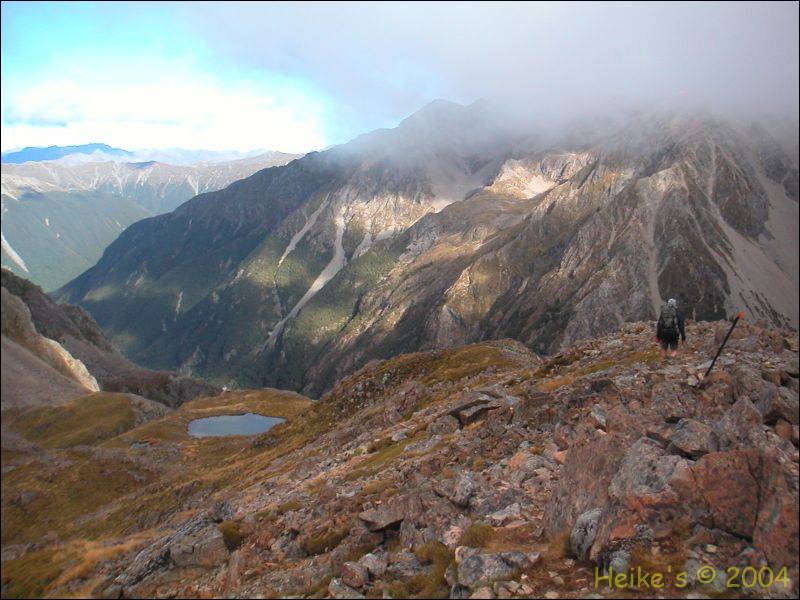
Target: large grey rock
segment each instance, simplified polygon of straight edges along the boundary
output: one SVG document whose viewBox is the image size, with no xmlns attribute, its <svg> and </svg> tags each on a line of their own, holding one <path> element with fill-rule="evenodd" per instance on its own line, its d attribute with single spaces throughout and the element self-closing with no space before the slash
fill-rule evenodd
<svg viewBox="0 0 800 600">
<path fill-rule="evenodd" d="M 172 543 L 169 547 L 169 555 L 174 564 L 181 567 L 198 567 L 211 568 L 223 563 L 227 556 L 227 552 L 222 534 L 215 526 L 210 526 L 199 532 L 182 538 Z"/>
<path fill-rule="evenodd" d="M 457 576 L 459 584 L 471 588 L 476 588 L 488 585 L 496 581 L 508 579 L 516 575 L 521 571 L 530 568 L 539 560 L 539 553 L 526 554 L 521 552 L 483 553 L 472 549 L 460 549 L 456 556 L 457 562 Z"/>
<path fill-rule="evenodd" d="M 366 570 L 371 577 L 381 577 L 386 571 L 388 567 L 388 560 L 384 554 L 372 553 L 368 553 L 362 557 L 358 561 Z"/>
<path fill-rule="evenodd" d="M 379 531 L 399 525 L 408 515 L 419 514 L 422 510 L 418 495 L 412 493 L 393 497 L 386 502 L 375 507 L 361 512 L 358 516 L 366 525 L 369 530 L 373 532 Z"/>
<path fill-rule="evenodd" d="M 681 419 L 675 427 L 671 437 L 671 443 L 673 447 L 683 454 L 691 458 L 697 458 L 703 455 L 717 450 L 717 442 L 716 437 L 712 429 L 703 423 L 693 419 Z"/>
<path fill-rule="evenodd" d="M 458 506 L 465 507 L 469 506 L 470 500 L 475 494 L 478 488 L 478 486 L 474 480 L 473 476 L 469 473 L 464 473 L 457 479 L 450 495 L 448 496 L 450 500 Z"/>
<path fill-rule="evenodd" d="M 598 508 L 583 512 L 576 521 L 571 531 L 569 539 L 571 554 L 580 560 L 584 560 L 596 537 L 599 525 L 599 521 L 602 514 L 602 510 Z"/>
<path fill-rule="evenodd" d="M 332 578 L 328 586 L 328 591 L 331 597 L 337 599 L 348 599 L 365 598 L 365 596 L 356 590 L 346 584 L 339 578 Z"/>
<path fill-rule="evenodd" d="M 390 554 L 387 574 L 396 579 L 405 580 L 415 576 L 422 572 L 422 566 L 414 553 L 405 551 Z"/>
<path fill-rule="evenodd" d="M 460 427 L 460 423 L 457 418 L 448 414 L 437 419 L 428 425 L 427 430 L 431 435 L 445 435 L 457 431 Z"/>
<path fill-rule="evenodd" d="M 798 425 L 800 414 L 800 408 L 798 402 L 798 397 L 796 393 L 787 388 L 770 385 L 764 392 L 756 405 L 758 410 L 761 414 L 765 424 L 773 425 L 781 418 L 792 424 Z"/>
</svg>

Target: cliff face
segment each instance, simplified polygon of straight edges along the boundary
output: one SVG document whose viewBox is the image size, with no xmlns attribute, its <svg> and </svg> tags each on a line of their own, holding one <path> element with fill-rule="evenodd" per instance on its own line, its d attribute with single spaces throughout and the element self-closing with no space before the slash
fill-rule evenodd
<svg viewBox="0 0 800 600">
<path fill-rule="evenodd" d="M 796 157 L 762 127 L 742 127 L 705 116 L 669 115 L 642 117 L 589 133 L 537 136 L 509 132 L 487 107 L 433 103 L 392 130 L 375 131 L 352 142 L 257 174 L 214 194 L 201 195 L 170 214 L 137 224 L 119 238 L 98 264 L 65 287 L 59 296 L 87 308 L 125 354 L 154 367 L 179 368 L 224 382 L 292 388 L 316 395 L 372 358 L 503 337 L 517 339 L 539 352 L 553 352 L 576 340 L 613 331 L 623 322 L 654 318 L 662 299 L 676 297 L 689 318 L 717 319 L 743 308 L 777 326 L 798 326 L 798 210 Z"/>
<path fill-rule="evenodd" d="M 33 404 L 61 404 L 90 392 L 104 391 L 136 394 L 172 407 L 199 395 L 218 392 L 218 388 L 199 380 L 165 371 L 154 371 L 137 365 L 121 355 L 111 346 L 93 318 L 80 307 L 56 303 L 37 286 L 3 268 L 2 273 L 3 392 L 3 408 Z"/>
<path fill-rule="evenodd" d="M 93 441 L 45 423 L 74 424 L 86 407 L 82 404 L 4 415 L 3 426 L 24 439 L 3 467 L 3 592 L 8 595 L 72 592 L 103 597 L 290 597 L 470 597 L 618 597 L 620 591 L 594 587 L 594 565 L 625 573 L 629 567 L 665 574 L 666 588 L 634 590 L 637 597 L 725 594 L 724 580 L 697 582 L 699 567 L 770 567 L 779 578 L 758 593 L 772 597 L 796 597 L 798 576 L 798 335 L 745 321 L 737 326 L 710 378 L 701 378 L 729 323 L 690 322 L 678 357 L 665 361 L 654 342 L 652 323 L 631 323 L 606 336 L 581 341 L 550 357 L 540 357 L 516 341 L 502 340 L 410 354 L 371 363 L 336 384 L 318 402 L 277 390 L 237 391 L 194 400 L 165 415 L 120 422 L 120 407 L 112 403 L 93 405 Z M 185 425 L 190 419 L 234 412 L 256 412 L 287 418 L 287 422 L 257 437 L 189 438 Z"/>
</svg>

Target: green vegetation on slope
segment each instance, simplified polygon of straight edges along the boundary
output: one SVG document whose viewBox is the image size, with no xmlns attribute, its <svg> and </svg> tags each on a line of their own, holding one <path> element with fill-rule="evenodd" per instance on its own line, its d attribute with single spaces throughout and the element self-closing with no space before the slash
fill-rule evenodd
<svg viewBox="0 0 800 600">
<path fill-rule="evenodd" d="M 4 197 L 3 233 L 12 248 L 22 257 L 29 271 L 22 270 L 3 253 L 2 264 L 22 276 L 50 291 L 63 285 L 96 263 L 107 246 L 131 223 L 150 216 L 150 213 L 130 199 L 97 192 L 49 192 L 38 194 L 27 194 L 16 200 Z"/>
<path fill-rule="evenodd" d="M 356 312 L 357 305 L 363 295 L 374 288 L 389 272 L 399 258 L 399 252 L 393 249 L 377 246 L 354 260 L 337 274 L 303 309 L 284 333 L 282 349 L 286 356 L 285 369 L 278 377 L 278 385 L 293 388 L 300 387 L 304 373 L 331 340 L 345 327 Z"/>
</svg>

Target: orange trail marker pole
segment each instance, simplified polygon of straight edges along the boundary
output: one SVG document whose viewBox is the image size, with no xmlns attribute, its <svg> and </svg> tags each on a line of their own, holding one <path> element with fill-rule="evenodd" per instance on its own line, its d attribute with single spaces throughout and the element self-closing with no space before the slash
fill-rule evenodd
<svg viewBox="0 0 800 600">
<path fill-rule="evenodd" d="M 707 378 L 714 366 L 723 349 L 739 320 L 744 318 L 744 312 L 740 311 L 733 320 L 732 324 L 709 367 L 705 374 L 704 373 L 703 379 Z"/>
</svg>

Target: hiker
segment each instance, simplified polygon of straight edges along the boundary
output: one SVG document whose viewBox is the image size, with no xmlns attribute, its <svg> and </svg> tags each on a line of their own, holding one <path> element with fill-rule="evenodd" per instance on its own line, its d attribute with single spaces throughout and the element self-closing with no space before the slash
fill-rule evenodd
<svg viewBox="0 0 800 600">
<path fill-rule="evenodd" d="M 664 352 L 664 357 L 676 357 L 679 338 L 680 337 L 684 343 L 686 339 L 683 316 L 677 307 L 677 301 L 672 297 L 661 309 L 660 315 L 657 323 L 656 336 L 660 343 Z"/>
</svg>

